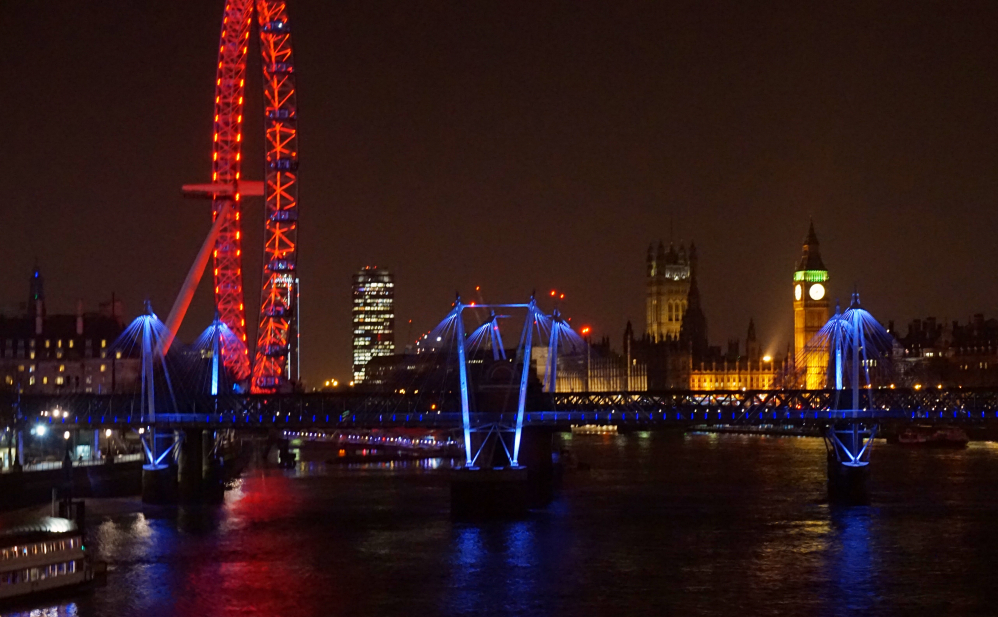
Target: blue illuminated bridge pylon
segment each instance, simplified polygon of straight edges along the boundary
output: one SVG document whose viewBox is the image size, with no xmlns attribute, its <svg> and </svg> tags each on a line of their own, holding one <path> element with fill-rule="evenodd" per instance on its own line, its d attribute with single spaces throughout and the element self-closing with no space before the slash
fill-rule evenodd
<svg viewBox="0 0 998 617">
<path fill-rule="evenodd" d="M 827 362 L 827 382 L 834 387 L 833 421 L 828 424 L 825 436 L 828 453 L 830 493 L 839 493 L 851 500 L 862 499 L 870 458 L 871 446 L 879 427 L 876 418 L 869 413 L 877 406 L 876 396 L 880 391 L 876 376 L 884 374 L 885 366 L 891 362 L 893 338 L 868 311 L 861 307 L 858 291 L 853 293 L 850 305 L 843 313 L 837 304 L 835 313 L 805 346 L 796 362 L 797 366 L 809 367 L 821 364 L 813 359 L 820 358 Z"/>
<path fill-rule="evenodd" d="M 547 337 L 548 354 L 545 369 L 545 385 L 551 393 L 557 390 L 557 364 L 558 352 L 569 340 L 575 347 L 582 342 L 556 309 L 550 316 L 539 309 L 533 296 L 527 303 L 495 304 L 464 303 L 458 295 L 451 311 L 431 333 L 429 339 L 435 349 L 454 347 L 458 364 L 460 413 L 464 442 L 466 467 L 474 468 L 484 461 L 494 449 L 500 448 L 512 467 L 518 467 L 525 419 L 533 346 Z M 513 366 L 519 369 L 516 407 L 512 417 L 497 410 L 481 409 L 472 410 L 472 387 L 469 367 L 469 350 L 486 343 L 491 347 L 493 360 L 507 359 L 496 309 L 521 311 L 524 320 Z M 466 337 L 465 313 L 469 310 L 489 310 L 489 318 Z"/>
</svg>

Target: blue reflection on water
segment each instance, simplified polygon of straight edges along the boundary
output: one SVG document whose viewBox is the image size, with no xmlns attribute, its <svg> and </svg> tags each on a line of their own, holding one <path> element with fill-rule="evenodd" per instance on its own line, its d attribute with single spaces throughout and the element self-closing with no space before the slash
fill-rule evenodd
<svg viewBox="0 0 998 617">
<path fill-rule="evenodd" d="M 0 613 L 5 617 L 75 617 L 79 614 L 76 603 L 71 602 L 66 604 L 20 612 L 4 612 Z"/>
<path fill-rule="evenodd" d="M 831 508 L 830 519 L 833 532 L 833 549 L 829 556 L 831 591 L 829 601 L 833 604 L 830 608 L 833 614 L 859 614 L 873 610 L 880 598 L 876 573 L 874 552 L 872 547 L 871 524 L 876 513 L 874 508 L 867 506 L 842 508 Z"/>
<path fill-rule="evenodd" d="M 454 527 L 453 592 L 446 599 L 448 606 L 447 614 L 469 613 L 476 610 L 499 611 L 505 614 L 522 612 L 534 603 L 539 592 L 538 585 L 542 584 L 537 549 L 537 521 L 528 520 L 515 522 L 460 526 Z"/>
</svg>

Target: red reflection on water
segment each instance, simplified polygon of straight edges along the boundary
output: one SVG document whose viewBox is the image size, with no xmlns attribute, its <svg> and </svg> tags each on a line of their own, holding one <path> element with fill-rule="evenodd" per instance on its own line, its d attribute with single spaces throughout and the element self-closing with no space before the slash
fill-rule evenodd
<svg viewBox="0 0 998 617">
<path fill-rule="evenodd" d="M 226 506 L 226 516 L 219 530 L 218 546 L 212 552 L 216 555 L 209 560 L 192 562 L 186 576 L 185 593 L 176 599 L 175 615 L 320 615 L 316 600 L 317 575 L 302 548 L 309 543 L 308 531 L 293 522 L 300 519 L 304 494 L 294 480 L 282 474 L 273 473 L 247 477 L 242 481 L 239 498 Z"/>
</svg>

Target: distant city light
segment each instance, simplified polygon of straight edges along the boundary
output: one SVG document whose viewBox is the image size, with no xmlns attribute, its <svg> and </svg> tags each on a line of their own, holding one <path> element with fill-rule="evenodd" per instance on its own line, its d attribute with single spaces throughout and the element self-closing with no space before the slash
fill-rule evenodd
<svg viewBox="0 0 998 617">
<path fill-rule="evenodd" d="M 144 434 L 145 430 L 145 429 L 140 427 L 138 430 L 138 434 L 140 435 Z"/>
<path fill-rule="evenodd" d="M 112 429 L 106 429 L 105 431 L 105 435 L 108 439 L 109 438 L 112 436 Z"/>
<path fill-rule="evenodd" d="M 763 361 L 768 363 L 772 361 L 772 357 L 770 355 L 766 355 L 763 357 Z"/>
<path fill-rule="evenodd" d="M 43 425 L 37 425 L 34 432 L 37 436 L 41 437 L 45 435 L 47 430 L 47 428 Z"/>
<path fill-rule="evenodd" d="M 63 435 L 64 440 L 69 440 L 70 438 L 70 431 L 65 431 Z"/>
</svg>

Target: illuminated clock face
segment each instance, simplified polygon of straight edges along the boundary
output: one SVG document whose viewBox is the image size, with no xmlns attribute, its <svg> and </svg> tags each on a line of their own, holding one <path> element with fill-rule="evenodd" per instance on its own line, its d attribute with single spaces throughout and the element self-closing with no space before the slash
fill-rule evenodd
<svg viewBox="0 0 998 617">
<path fill-rule="evenodd" d="M 811 299 L 816 301 L 820 300 L 824 297 L 825 293 L 825 289 L 823 285 L 819 283 L 816 283 L 809 288 L 808 292 Z"/>
<path fill-rule="evenodd" d="M 794 291 L 795 299 L 798 301 L 800 301 L 802 297 L 802 288 L 800 284 L 796 284 Z"/>
</svg>

